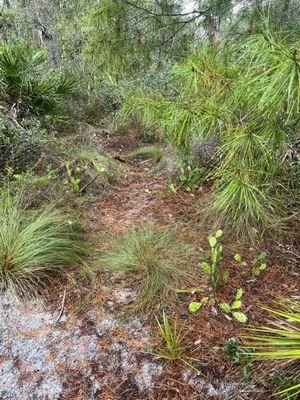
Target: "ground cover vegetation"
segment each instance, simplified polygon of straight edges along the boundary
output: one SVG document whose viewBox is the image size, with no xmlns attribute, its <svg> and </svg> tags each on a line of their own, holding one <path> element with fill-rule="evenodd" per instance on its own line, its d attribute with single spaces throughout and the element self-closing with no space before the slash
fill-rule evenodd
<svg viewBox="0 0 300 400">
<path fill-rule="evenodd" d="M 83 331 L 105 341 L 90 315 L 98 306 L 111 324 L 111 330 L 133 318 L 151 335 L 151 344 L 144 348 L 134 347 L 139 356 L 159 360 L 162 372 L 145 392 L 140 392 L 128 377 L 113 388 L 102 387 L 92 395 L 85 391 L 88 380 L 82 377 L 72 394 L 65 388 L 61 398 L 204 399 L 211 392 L 205 383 L 221 382 L 219 398 L 264 399 L 269 398 L 296 399 L 299 394 L 299 257 L 297 251 L 297 223 L 299 219 L 300 49 L 300 3 L 296 0 L 194 0 L 75 0 L 4 0 L 0 5 L 0 278 L 1 297 L 8 291 L 20 300 L 40 298 L 57 305 L 57 291 L 64 293 L 58 321 L 65 311 L 81 319 Z M 85 298 L 75 312 L 74 299 Z M 121 345 L 115 332 L 112 348 Z M 75 376 L 70 374 L 67 388 Z"/>
</svg>

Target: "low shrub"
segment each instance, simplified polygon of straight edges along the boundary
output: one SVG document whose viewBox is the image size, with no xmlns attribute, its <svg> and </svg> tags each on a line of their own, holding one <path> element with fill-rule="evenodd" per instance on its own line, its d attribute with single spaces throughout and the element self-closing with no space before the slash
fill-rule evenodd
<svg viewBox="0 0 300 400">
<path fill-rule="evenodd" d="M 33 165 L 37 161 L 41 151 L 41 145 L 38 139 L 29 132 L 22 129 L 15 128 L 8 124 L 8 120 L 3 116 L 0 119 L 0 175 L 6 175 L 11 170 L 15 173 L 20 173 L 25 171 Z"/>
<path fill-rule="evenodd" d="M 1 199 L 0 206 L 0 282 L 2 290 L 7 288 L 18 295 L 28 297 L 35 296 L 44 285 L 56 274 L 67 273 L 71 268 L 78 267 L 83 270 L 87 267 L 84 260 L 87 250 L 73 224 L 58 211 L 51 207 L 41 211 L 33 212 L 29 211 L 24 200 L 19 196 L 15 198 L 8 194 Z"/>
<path fill-rule="evenodd" d="M 84 193 L 95 195 L 101 194 L 112 184 L 113 184 L 119 175 L 119 172 L 117 164 L 114 160 L 94 150 L 86 148 L 77 153 L 72 160 L 65 163 L 65 175 L 66 179 L 65 182 L 72 190 L 75 194 Z"/>
</svg>

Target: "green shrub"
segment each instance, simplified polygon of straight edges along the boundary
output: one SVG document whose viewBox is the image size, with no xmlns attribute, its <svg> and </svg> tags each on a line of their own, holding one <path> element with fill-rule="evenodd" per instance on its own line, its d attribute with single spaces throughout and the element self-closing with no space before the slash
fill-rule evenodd
<svg viewBox="0 0 300 400">
<path fill-rule="evenodd" d="M 26 209 L 26 202 L 19 197 L 15 198 L 7 195 L 2 198 L 0 205 L 0 280 L 2 288 L 8 288 L 17 294 L 26 296 L 34 296 L 54 274 L 66 273 L 73 267 L 85 268 L 84 256 L 86 255 L 86 249 L 71 221 L 66 218 L 58 211 L 50 207 L 43 211 L 33 212 Z"/>
<path fill-rule="evenodd" d="M 114 242 L 111 249 L 105 256 L 103 260 L 105 267 L 113 269 L 130 275 L 135 279 L 138 286 L 137 291 L 137 297 L 133 306 L 133 311 L 142 312 L 154 307 L 159 304 L 175 300 L 175 293 L 174 289 L 184 286 L 191 282 L 192 278 L 186 266 L 191 264 L 192 249 L 188 245 L 178 242 L 173 231 L 166 228 L 158 228 L 151 225 L 138 229 L 130 230 L 129 232 Z"/>
<path fill-rule="evenodd" d="M 10 125 L 4 115 L 0 119 L 0 175 L 6 175 L 9 170 L 11 170 L 15 173 L 20 173 L 25 171 L 35 163 L 40 155 L 41 151 L 41 144 L 39 139 L 34 136 L 34 132 L 26 131 Z"/>
</svg>

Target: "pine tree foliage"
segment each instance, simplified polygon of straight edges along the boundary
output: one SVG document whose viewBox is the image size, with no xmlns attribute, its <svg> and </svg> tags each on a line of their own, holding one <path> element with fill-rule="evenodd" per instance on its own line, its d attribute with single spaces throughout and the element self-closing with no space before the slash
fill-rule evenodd
<svg viewBox="0 0 300 400">
<path fill-rule="evenodd" d="M 121 0 L 102 0 L 91 15 L 90 39 L 87 46 L 86 53 L 88 57 L 97 67 L 102 69 L 112 79 L 121 77 L 128 72 L 133 73 L 152 65 L 160 66 L 169 57 L 181 55 L 188 46 L 192 33 L 185 29 L 188 21 L 180 21 L 171 15 L 180 15 L 181 7 L 179 3 L 166 0 L 154 1 L 143 0 L 136 2 L 129 2 Z"/>
<path fill-rule="evenodd" d="M 218 164 L 211 174 L 216 192 L 216 197 L 212 208 L 220 217 L 223 223 L 234 226 L 238 230 L 250 232 L 254 229 L 265 229 L 278 223 L 278 208 L 282 206 L 280 198 L 280 187 L 285 179 L 287 167 L 286 156 L 289 142 L 299 133 L 300 89 L 300 73 L 299 42 L 297 37 L 292 37 L 289 33 L 281 34 L 273 34 L 267 27 L 262 33 L 251 35 L 238 46 L 232 46 L 228 49 L 222 48 L 201 47 L 186 62 L 177 64 L 173 70 L 174 92 L 168 95 L 138 93 L 128 100 L 124 110 L 129 113 L 137 113 L 143 118 L 144 122 L 157 127 L 161 133 L 166 135 L 170 142 L 178 148 L 188 150 L 194 137 L 218 137 L 221 144 L 215 156 Z"/>
</svg>

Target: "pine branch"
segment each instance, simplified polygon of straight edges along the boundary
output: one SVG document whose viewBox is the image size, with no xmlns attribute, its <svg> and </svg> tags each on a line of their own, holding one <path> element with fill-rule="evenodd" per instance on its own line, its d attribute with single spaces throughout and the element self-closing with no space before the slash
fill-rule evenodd
<svg viewBox="0 0 300 400">
<path fill-rule="evenodd" d="M 197 14 L 197 15 L 198 16 L 191 18 L 191 20 L 186 22 L 189 22 L 193 21 L 193 20 L 202 16 L 205 15 L 210 12 L 210 9 L 202 11 L 200 10 L 194 10 L 190 12 L 184 13 L 161 13 L 150 10 L 146 8 L 133 3 L 132 2 L 127 0 L 123 0 L 126 4 L 130 6 L 143 11 L 156 17 L 182 17 Z M 186 21 L 181 21 L 185 23 Z"/>
</svg>

